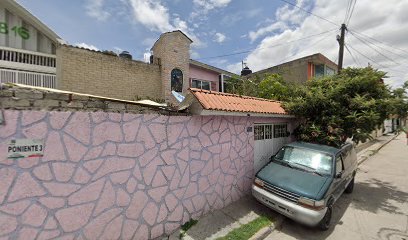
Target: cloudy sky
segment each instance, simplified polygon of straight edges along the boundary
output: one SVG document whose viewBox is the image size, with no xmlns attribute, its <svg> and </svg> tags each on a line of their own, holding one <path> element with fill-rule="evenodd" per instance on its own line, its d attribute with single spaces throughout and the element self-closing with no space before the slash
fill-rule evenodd
<svg viewBox="0 0 408 240">
<path fill-rule="evenodd" d="M 72 0 L 68 1 L 32 0 L 16 0 L 46 24 L 68 43 L 95 49 L 119 51 L 126 50 L 132 53 L 134 58 L 142 60 L 144 55 L 162 32 L 178 29 L 182 30 L 194 40 L 191 53 L 191 58 L 238 73 L 241 69 L 241 60 L 246 61 L 251 69 L 258 70 L 304 56 L 319 52 L 337 63 L 338 47 L 336 39 L 341 23 L 346 22 L 349 30 L 346 39 L 345 66 L 367 66 L 368 64 L 387 72 L 390 78 L 385 82 L 395 87 L 408 80 L 408 1 L 394 0 L 316 0 L 138 0 Z M 355 5 L 354 10 L 350 10 L 349 4 Z"/>
</svg>

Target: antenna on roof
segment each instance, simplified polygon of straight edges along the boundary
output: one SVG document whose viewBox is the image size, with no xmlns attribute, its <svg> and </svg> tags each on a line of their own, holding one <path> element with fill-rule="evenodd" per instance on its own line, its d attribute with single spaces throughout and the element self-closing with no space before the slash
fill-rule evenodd
<svg viewBox="0 0 408 240">
<path fill-rule="evenodd" d="M 241 76 L 245 76 L 251 74 L 252 72 L 253 71 L 248 68 L 250 67 L 248 67 L 246 62 L 242 61 L 242 65 Z"/>
</svg>

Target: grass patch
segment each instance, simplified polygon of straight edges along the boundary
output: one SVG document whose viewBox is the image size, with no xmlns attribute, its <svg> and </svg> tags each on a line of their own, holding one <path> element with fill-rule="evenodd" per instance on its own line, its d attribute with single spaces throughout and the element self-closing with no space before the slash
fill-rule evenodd
<svg viewBox="0 0 408 240">
<path fill-rule="evenodd" d="M 181 228 L 179 238 L 182 239 L 185 235 L 188 230 L 192 227 L 197 224 L 198 221 L 193 219 L 190 219 L 190 220 L 181 226 Z"/>
<path fill-rule="evenodd" d="M 247 240 L 251 237 L 261 229 L 273 223 L 272 219 L 266 216 L 261 216 L 246 224 L 242 225 L 238 228 L 235 229 L 230 232 L 225 236 L 220 238 L 217 238 L 217 240 Z"/>
</svg>

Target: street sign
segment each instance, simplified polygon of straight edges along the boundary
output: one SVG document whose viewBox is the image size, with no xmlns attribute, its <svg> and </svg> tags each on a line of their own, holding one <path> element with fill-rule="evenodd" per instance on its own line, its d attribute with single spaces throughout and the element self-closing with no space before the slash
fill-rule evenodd
<svg viewBox="0 0 408 240">
<path fill-rule="evenodd" d="M 37 157 L 41 157 L 43 156 L 44 146 L 43 140 L 33 139 L 15 139 L 17 140 L 12 140 L 9 142 L 7 150 L 8 150 L 8 158 L 16 159 L 18 158 Z"/>
</svg>

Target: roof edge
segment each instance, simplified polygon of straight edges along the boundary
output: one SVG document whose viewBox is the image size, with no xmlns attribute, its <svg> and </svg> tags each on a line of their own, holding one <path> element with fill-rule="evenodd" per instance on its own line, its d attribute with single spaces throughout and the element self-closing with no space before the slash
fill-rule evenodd
<svg viewBox="0 0 408 240">
<path fill-rule="evenodd" d="M 61 37 L 45 24 L 37 17 L 34 15 L 23 6 L 13 0 L 5 0 L 6 4 L 6 8 L 7 7 L 7 3 L 12 9 L 11 10 L 17 11 L 17 15 L 19 11 L 19 13 L 23 16 L 20 17 L 26 18 L 30 24 L 45 34 L 51 39 L 55 39 L 56 43 L 60 38 L 61 40 Z"/>
</svg>

